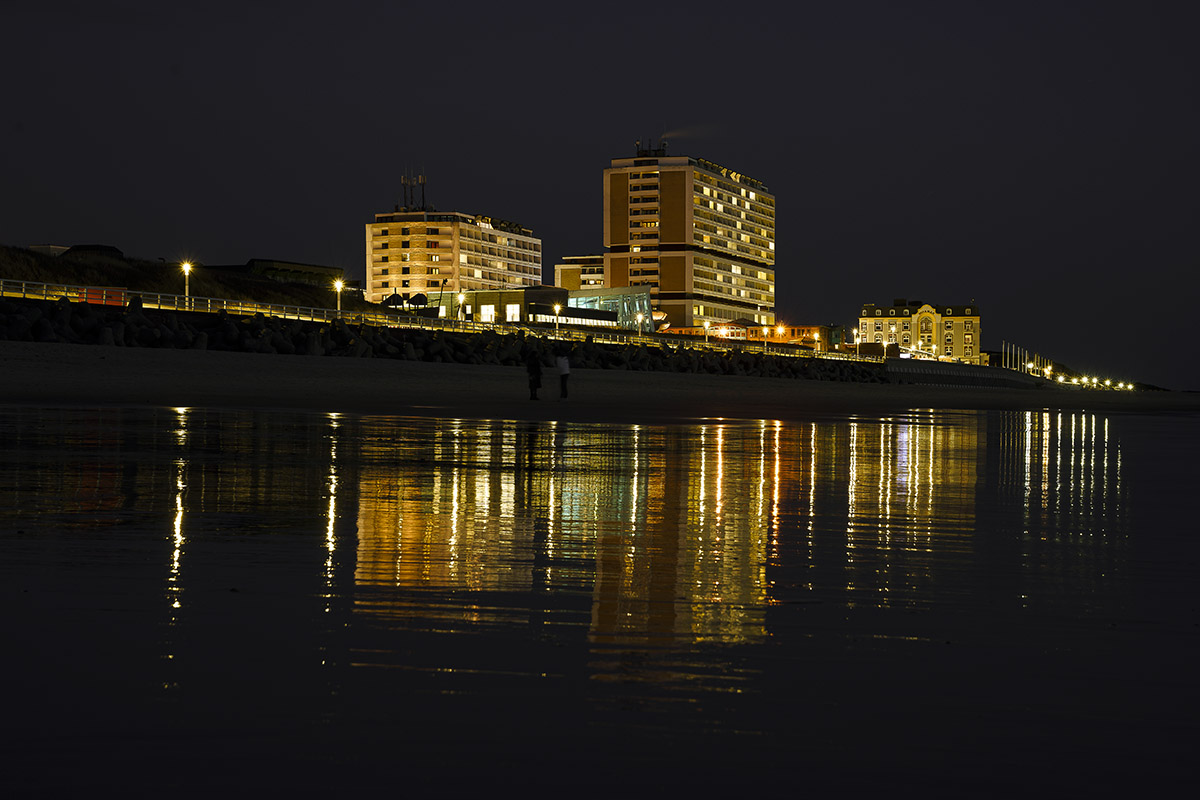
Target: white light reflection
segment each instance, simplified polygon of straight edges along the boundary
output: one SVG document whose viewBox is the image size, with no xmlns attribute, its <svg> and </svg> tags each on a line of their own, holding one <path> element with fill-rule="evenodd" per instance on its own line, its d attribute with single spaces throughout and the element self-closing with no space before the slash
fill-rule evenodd
<svg viewBox="0 0 1200 800">
<path fill-rule="evenodd" d="M 175 512 L 173 528 L 173 548 L 170 571 L 168 582 L 168 598 L 173 609 L 181 609 L 181 565 L 185 539 L 183 533 L 184 510 L 183 497 L 186 490 L 184 475 L 186 468 L 186 461 L 179 458 L 176 462 L 176 475 Z M 174 625 L 175 619 L 173 614 L 170 622 Z"/>
<path fill-rule="evenodd" d="M 640 482 L 639 473 L 640 452 L 639 448 L 640 442 L 640 426 L 632 425 L 632 489 L 629 516 L 630 525 L 636 527 L 639 502 L 639 486 Z"/>
<path fill-rule="evenodd" d="M 337 496 L 338 484 L 337 453 L 339 421 L 340 414 L 335 413 L 328 414 L 330 428 L 329 439 L 330 444 L 329 469 L 327 480 L 328 501 L 326 535 L 325 539 L 326 557 L 324 573 L 325 591 L 324 595 L 325 605 L 325 613 L 330 613 L 332 607 L 334 568 L 334 555 L 336 548 L 335 525 L 337 514 Z"/>
<path fill-rule="evenodd" d="M 175 611 L 182 607 L 181 569 L 185 543 L 183 522 L 185 510 L 183 501 L 187 488 L 186 478 L 188 463 L 185 449 L 188 437 L 188 407 L 178 407 L 174 409 L 177 416 L 176 427 L 174 432 L 176 443 L 181 449 L 181 454 L 175 463 L 175 510 L 172 535 L 172 553 L 167 585 L 167 598 L 172 611 L 169 624 L 176 624 Z"/>
</svg>

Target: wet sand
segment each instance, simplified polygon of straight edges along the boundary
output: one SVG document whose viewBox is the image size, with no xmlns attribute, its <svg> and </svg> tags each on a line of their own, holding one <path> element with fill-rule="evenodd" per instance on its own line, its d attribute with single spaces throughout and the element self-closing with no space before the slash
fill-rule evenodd
<svg viewBox="0 0 1200 800">
<path fill-rule="evenodd" d="M 529 401 L 525 372 L 521 368 L 400 361 L 121 348 L 0 341 L 0 403 L 12 405 L 163 406 L 221 408 L 273 408 L 312 411 L 456 418 L 656 423 L 712 418 L 798 420 L 829 413 L 885 413 L 916 409 L 1077 409 L 1108 412 L 1200 412 L 1200 393 L 998 389 L 843 383 L 746 377 L 575 369 L 569 377 L 570 399 L 558 401 L 558 375 L 546 368 L 539 402 Z"/>
</svg>

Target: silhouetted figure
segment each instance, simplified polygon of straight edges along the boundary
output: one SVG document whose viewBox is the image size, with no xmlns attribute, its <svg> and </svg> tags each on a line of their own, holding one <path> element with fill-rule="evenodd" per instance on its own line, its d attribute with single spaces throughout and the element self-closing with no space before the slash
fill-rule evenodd
<svg viewBox="0 0 1200 800">
<path fill-rule="evenodd" d="M 540 360 L 535 352 L 530 351 L 526 359 L 526 365 L 528 377 L 530 394 L 530 400 L 538 400 L 537 392 L 541 385 L 541 380 L 542 370 Z"/>
<path fill-rule="evenodd" d="M 568 355 L 566 350 L 560 350 L 556 358 L 555 362 L 560 378 L 560 400 L 565 400 L 568 396 L 568 380 L 570 372 L 570 367 Z"/>
</svg>

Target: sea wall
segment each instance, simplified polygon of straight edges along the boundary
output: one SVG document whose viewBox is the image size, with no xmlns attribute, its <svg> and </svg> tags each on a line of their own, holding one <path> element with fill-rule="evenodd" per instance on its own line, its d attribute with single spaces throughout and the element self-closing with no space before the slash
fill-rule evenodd
<svg viewBox="0 0 1200 800">
<path fill-rule="evenodd" d="M 880 383 L 889 382 L 882 364 L 807 357 L 792 357 L 745 350 L 719 351 L 697 347 L 635 344 L 623 345 L 582 341 L 561 341 L 529 333 L 459 332 L 349 324 L 344 320 L 320 323 L 252 315 L 182 313 L 144 309 L 139 298 L 120 308 L 61 300 L 51 301 L 0 298 L 0 340 L 172 349 L 192 349 L 322 357 L 389 358 L 429 362 L 519 366 L 533 353 L 545 367 L 551 367 L 559 348 L 566 348 L 572 367 Z"/>
<path fill-rule="evenodd" d="M 1007 388 L 1039 388 L 1045 386 L 1046 380 L 1008 369 L 928 360 L 891 358 L 886 361 L 886 373 L 890 382 L 931 386 Z"/>
</svg>

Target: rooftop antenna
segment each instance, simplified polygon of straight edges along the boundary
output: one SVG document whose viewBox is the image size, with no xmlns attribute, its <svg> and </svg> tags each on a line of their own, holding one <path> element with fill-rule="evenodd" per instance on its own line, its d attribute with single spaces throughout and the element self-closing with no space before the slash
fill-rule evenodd
<svg viewBox="0 0 1200 800">
<path fill-rule="evenodd" d="M 421 187 L 421 210 L 423 211 L 427 210 L 425 194 L 426 177 L 422 174 L 418 176 L 418 180 Z"/>
</svg>

